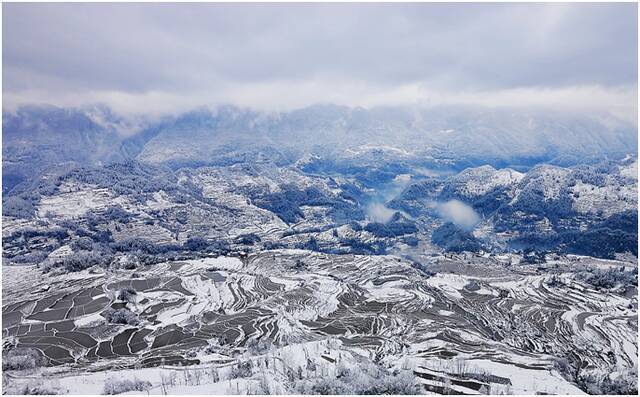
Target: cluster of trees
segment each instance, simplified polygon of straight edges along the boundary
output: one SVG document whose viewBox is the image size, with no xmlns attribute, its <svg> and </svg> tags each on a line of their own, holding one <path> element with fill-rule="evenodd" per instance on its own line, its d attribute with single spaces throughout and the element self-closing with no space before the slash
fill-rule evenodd
<svg viewBox="0 0 640 397">
<path fill-rule="evenodd" d="M 502 186 L 498 186 L 483 195 L 472 200 L 470 204 L 473 209 L 480 214 L 486 217 L 499 210 L 506 207 L 506 205 L 510 202 L 512 198 L 507 187 Z"/>
<path fill-rule="evenodd" d="M 125 210 L 119 205 L 113 205 L 106 208 L 99 213 L 93 211 L 88 213 L 85 218 L 88 225 L 91 228 L 107 224 L 111 222 L 117 222 L 125 224 L 129 222 L 133 217 L 135 215 Z"/>
<path fill-rule="evenodd" d="M 413 236 L 405 236 L 402 240 L 404 243 L 412 247 L 418 246 L 419 240 L 417 237 Z"/>
<path fill-rule="evenodd" d="M 171 171 L 165 168 L 157 167 L 144 164 L 130 160 L 120 163 L 116 163 L 103 167 L 87 167 L 75 169 L 60 178 L 63 181 L 67 180 L 97 185 L 100 188 L 107 188 L 119 194 L 126 195 L 132 195 L 150 193 L 162 190 L 167 191 L 171 191 L 176 190 L 177 183 L 177 179 Z"/>
<path fill-rule="evenodd" d="M 39 351 L 33 348 L 22 348 L 12 347 L 6 351 L 3 351 L 2 360 L 2 371 L 13 370 L 21 370 L 37 368 L 46 364 L 46 360 L 39 352 Z"/>
<path fill-rule="evenodd" d="M 519 236 L 510 240 L 510 246 L 514 249 L 523 249 L 553 251 L 613 259 L 616 254 L 629 252 L 637 256 L 638 250 L 638 235 L 637 222 L 638 216 L 636 210 L 631 210 L 616 214 L 600 222 L 594 223 L 586 230 L 581 230 L 577 227 L 569 227 L 549 233 L 540 233 L 534 228 L 528 231 L 522 230 Z"/>
<path fill-rule="evenodd" d="M 396 370 L 390 371 L 378 365 L 362 363 L 358 365 L 349 367 L 343 366 L 338 367 L 334 376 L 297 380 L 293 385 L 292 390 L 295 394 L 334 395 L 408 395 L 421 394 L 422 390 L 411 370 Z"/>
<path fill-rule="evenodd" d="M 41 197 L 55 194 L 62 183 L 66 181 L 94 184 L 99 188 L 107 188 L 119 194 L 133 196 L 144 202 L 150 193 L 162 190 L 169 192 L 178 190 L 177 177 L 168 169 L 146 165 L 133 161 L 129 161 L 121 163 L 116 163 L 103 167 L 79 167 L 68 170 L 60 170 L 58 175 L 47 178 L 42 178 L 24 182 L 11 191 L 3 200 L 3 215 L 21 218 L 32 218 L 35 214 L 35 205 Z"/>
<path fill-rule="evenodd" d="M 386 254 L 387 248 L 387 244 L 383 240 L 367 241 L 363 241 L 359 239 L 355 238 L 345 238 L 340 240 L 340 245 L 350 248 L 346 252 L 342 252 L 338 250 L 332 251 L 332 253 L 350 253 L 360 255 L 382 255 Z"/>
<path fill-rule="evenodd" d="M 263 244 L 264 249 L 267 250 L 273 250 L 287 248 L 287 245 L 281 242 L 275 241 L 265 241 Z"/>
<path fill-rule="evenodd" d="M 109 247 L 116 252 L 137 252 L 150 255 L 158 255 L 173 251 L 178 251 L 182 249 L 182 246 L 177 244 L 157 244 L 143 238 L 132 237 L 109 244 Z"/>
<path fill-rule="evenodd" d="M 608 374 L 583 372 L 579 374 L 576 380 L 581 389 L 592 395 L 638 395 L 638 377 L 637 368 L 624 371 L 616 376 L 612 376 Z"/>
<path fill-rule="evenodd" d="M 617 367 L 611 367 L 609 371 L 605 370 L 601 371 L 595 370 L 591 368 L 583 368 L 580 358 L 580 354 L 575 353 L 556 358 L 554 362 L 554 368 L 566 379 L 571 382 L 574 382 L 577 386 L 588 394 L 595 395 L 638 395 L 638 378 L 637 367 L 624 369 Z"/>
<path fill-rule="evenodd" d="M 295 248 L 313 251 L 320 252 L 322 251 L 320 247 L 316 238 L 312 236 L 306 241 L 295 244 Z"/>
<path fill-rule="evenodd" d="M 525 264 L 533 264 L 531 265 L 546 263 L 546 252 L 543 250 L 524 249 L 522 253 L 522 263 Z"/>
<path fill-rule="evenodd" d="M 300 234 L 319 233 L 323 232 L 324 231 L 330 227 L 322 227 L 324 228 L 316 227 L 310 227 L 312 228 L 300 229 L 296 230 L 292 229 L 289 229 L 284 232 L 283 231 L 282 237 L 287 237 L 296 235 Z"/>
<path fill-rule="evenodd" d="M 347 201 L 355 203 L 361 203 L 365 201 L 367 197 L 367 195 L 360 186 L 349 182 L 345 182 L 335 187 L 340 188 L 341 192 L 339 193 L 339 197 Z"/>
<path fill-rule="evenodd" d="M 28 227 L 9 234 L 3 238 L 3 257 L 8 259 L 13 263 L 40 263 L 53 251 L 62 245 L 70 237 L 67 230 L 59 227 L 41 228 L 34 228 Z"/>
<path fill-rule="evenodd" d="M 12 217 L 29 219 L 35 215 L 35 207 L 33 201 L 19 196 L 10 196 L 3 200 L 2 211 L 3 216 L 10 216 Z"/>
<path fill-rule="evenodd" d="M 207 240 L 199 236 L 194 236 L 196 237 L 191 237 L 186 240 L 183 244 L 183 248 L 190 251 L 204 251 L 209 248 L 210 244 Z"/>
<path fill-rule="evenodd" d="M 46 178 L 27 179 L 3 195 L 3 199 L 2 212 L 4 216 L 11 216 L 21 218 L 29 219 L 34 217 L 36 213 L 36 204 L 42 197 L 54 194 L 57 191 L 62 179 L 55 172 L 62 173 L 67 172 L 63 165 L 60 171 L 48 170 Z"/>
<path fill-rule="evenodd" d="M 580 165 L 573 168 L 567 178 L 567 182 L 568 186 L 574 186 L 578 180 L 586 184 L 590 184 L 598 187 L 602 187 L 606 186 L 608 177 L 613 176 L 619 176 L 618 165 L 611 161 L 607 161 L 592 165 Z M 620 182 L 624 182 L 621 179 Z"/>
<path fill-rule="evenodd" d="M 144 265 L 150 265 L 195 252 L 214 253 L 220 255 L 227 255 L 231 250 L 229 242 L 222 240 L 209 241 L 201 237 L 191 237 L 182 244 L 157 244 L 144 238 L 129 238 L 115 242 L 110 239 L 106 241 L 95 239 L 95 235 L 86 233 L 90 236 L 81 235 L 73 240 L 70 244 L 73 252 L 61 258 L 53 260 L 45 260 L 48 254 L 54 247 L 47 251 L 34 250 L 28 256 L 18 257 L 14 262 L 26 261 L 30 263 L 42 263 L 42 269 L 46 272 L 54 270 L 58 272 L 78 272 L 96 266 L 105 268 L 114 263 L 117 254 L 128 254 L 134 256 L 137 263 Z M 64 233 L 57 229 L 47 231 L 37 232 L 37 236 L 43 233 L 48 236 L 62 236 Z M 239 241 L 246 243 L 253 240 L 246 236 Z M 32 236 L 34 232 L 26 228 L 25 235 Z M 20 234 L 11 238 L 22 238 L 22 234 Z"/>
<path fill-rule="evenodd" d="M 275 213 L 279 217 L 286 223 L 294 223 L 305 217 L 300 206 L 311 200 L 317 200 L 323 195 L 315 188 L 308 188 L 304 190 L 300 190 L 293 186 L 283 186 L 281 191 L 264 195 L 264 196 L 253 199 L 253 203 L 257 206 Z"/>
<path fill-rule="evenodd" d="M 304 189 L 300 189 L 292 185 L 285 185 L 281 187 L 281 191 L 262 195 L 258 194 L 251 199 L 256 206 L 270 211 L 274 213 L 286 223 L 294 223 L 305 217 L 300 207 L 303 206 L 323 206 L 330 207 L 330 215 L 335 219 L 339 221 L 345 221 L 353 219 L 363 219 L 364 215 L 362 210 L 355 203 L 340 197 L 335 198 L 327 195 L 316 187 L 311 186 Z"/>
<path fill-rule="evenodd" d="M 364 230 L 380 238 L 389 238 L 402 236 L 408 234 L 416 233 L 418 230 L 414 222 L 403 220 L 396 221 L 392 220 L 386 223 L 376 222 L 371 222 L 364 226 Z"/>
<path fill-rule="evenodd" d="M 606 228 L 614 230 L 620 230 L 629 233 L 638 233 L 638 214 L 637 210 L 629 210 L 618 213 L 612 215 L 600 223 L 595 227 L 600 228 Z"/>
<path fill-rule="evenodd" d="M 107 229 L 100 229 L 98 224 L 93 224 L 89 223 L 87 228 L 85 228 L 80 224 L 71 220 L 65 220 L 58 223 L 60 227 L 67 229 L 69 232 L 73 232 L 76 236 L 81 237 L 86 237 L 92 240 L 96 243 L 100 245 L 106 245 L 113 242 L 113 238 L 111 230 Z"/>
<path fill-rule="evenodd" d="M 25 253 L 12 256 L 11 254 L 5 256 L 13 263 L 20 264 L 29 264 L 40 263 L 46 259 L 49 254 L 49 251 L 41 250 L 35 250 L 35 249 Z"/>
<path fill-rule="evenodd" d="M 313 235 L 304 241 L 297 242 L 293 248 L 331 254 L 382 255 L 386 254 L 388 247 L 386 241 L 377 239 L 365 241 L 355 237 L 341 237 L 336 235 L 337 233 L 333 235 L 338 239 L 338 244 L 332 244 L 329 246 L 320 244 L 318 240 Z M 285 244 L 268 242 L 263 246 L 267 249 L 287 248 Z"/>
<path fill-rule="evenodd" d="M 361 158 L 352 160 L 348 159 L 338 159 L 327 157 L 318 157 L 308 162 L 301 167 L 302 171 L 313 174 L 320 174 L 329 176 L 338 174 L 351 177 L 369 188 L 378 188 L 387 184 L 393 180 L 397 175 L 410 173 L 414 171 L 411 166 L 402 162 L 380 162 L 376 161 L 368 164 L 363 164 Z M 379 155 L 384 155 L 380 151 Z"/>
<path fill-rule="evenodd" d="M 261 238 L 257 235 L 253 233 L 248 233 L 250 234 L 244 234 L 239 236 L 235 239 L 235 243 L 245 245 L 253 245 L 261 241 Z"/>
<path fill-rule="evenodd" d="M 464 252 L 462 251 L 476 252 L 482 249 L 482 245 L 478 239 L 474 237 L 472 233 L 458 227 L 449 221 L 433 231 L 431 239 L 431 242 L 443 248 L 447 251 L 454 252 Z"/>
<path fill-rule="evenodd" d="M 364 241 L 356 237 L 350 237 L 346 238 L 338 237 L 338 245 L 331 244 L 331 246 L 321 245 L 315 237 L 311 236 L 305 241 L 299 242 L 294 245 L 294 248 L 332 254 L 381 255 L 387 254 L 387 243 L 383 240 L 374 240 Z M 285 248 L 284 244 L 276 243 L 265 244 L 265 248 L 270 249 Z"/>
<path fill-rule="evenodd" d="M 387 238 L 398 237 L 410 234 L 416 233 L 418 230 L 415 222 L 405 217 L 399 212 L 395 212 L 393 216 L 386 223 L 378 222 L 369 222 L 362 228 L 358 225 L 351 224 L 354 230 L 364 230 L 380 238 Z"/>
<path fill-rule="evenodd" d="M 42 268 L 44 272 L 54 271 L 52 270 L 67 272 L 78 272 L 95 266 L 102 267 L 107 267 L 113 262 L 113 255 L 102 251 L 79 251 L 70 254 L 58 260 L 44 262 Z"/>
<path fill-rule="evenodd" d="M 275 348 L 273 344 L 268 338 L 263 338 L 257 339 L 253 338 L 248 340 L 245 344 L 247 351 L 253 356 L 265 354 Z"/>
<path fill-rule="evenodd" d="M 106 379 L 103 389 L 103 394 L 108 395 L 113 395 L 120 394 L 128 392 L 135 391 L 143 392 L 151 389 L 152 385 L 150 382 L 142 380 L 136 378 L 132 379 L 120 379 L 111 377 Z"/>
<path fill-rule="evenodd" d="M 638 248 L 637 242 L 638 238 L 637 220 L 638 216 L 636 210 L 629 210 L 615 214 L 602 221 L 598 221 L 586 219 L 587 222 L 591 222 L 590 226 L 585 230 L 580 229 L 581 222 L 569 223 L 565 222 L 562 226 L 558 226 L 549 233 L 540 233 L 531 222 L 522 221 L 519 226 L 516 219 L 512 220 L 513 224 L 495 229 L 500 231 L 511 230 L 516 230 L 520 232 L 519 236 L 512 239 L 509 242 L 512 249 L 531 249 L 553 251 L 613 259 L 616 254 L 629 252 L 637 256 Z"/>
<path fill-rule="evenodd" d="M 572 231 L 563 233 L 558 237 L 561 244 L 560 249 L 564 252 L 591 256 L 610 259 L 614 258 L 616 253 L 632 252 L 636 257 L 638 253 L 638 237 L 637 233 L 629 233 L 618 229 L 600 228 L 593 228 L 583 232 L 577 231 Z"/>
<path fill-rule="evenodd" d="M 119 290 L 117 295 L 117 299 L 122 301 L 125 302 L 135 302 L 136 297 L 137 293 L 134 289 L 130 288 L 126 288 L 121 290 Z"/>
<path fill-rule="evenodd" d="M 610 269 L 604 270 L 597 268 L 588 268 L 576 273 L 577 278 L 591 285 L 598 290 L 604 289 L 605 290 L 621 287 L 625 288 L 638 285 L 638 276 L 637 267 L 632 270 L 627 270 L 623 268 L 617 269 Z"/>
<path fill-rule="evenodd" d="M 254 371 L 253 370 L 253 361 L 245 361 L 239 363 L 232 367 L 229 373 L 229 379 L 247 378 L 252 376 Z"/>
<path fill-rule="evenodd" d="M 44 228 L 38 229 L 28 227 L 28 228 L 21 229 L 11 234 L 4 238 L 5 243 L 9 242 L 13 242 L 17 240 L 27 241 L 34 238 L 40 237 L 45 238 L 49 238 L 57 240 L 61 242 L 69 237 L 69 233 L 66 229 L 59 227 Z"/>
<path fill-rule="evenodd" d="M 140 319 L 135 313 L 128 309 L 124 308 L 116 309 L 112 308 L 108 308 L 102 313 L 108 323 L 116 324 L 137 325 L 140 323 Z"/>
<path fill-rule="evenodd" d="M 532 214 L 541 217 L 545 217 L 553 223 L 560 219 L 569 218 L 575 215 L 573 208 L 573 200 L 572 196 L 565 187 L 556 198 L 550 199 L 545 199 L 543 184 L 531 182 L 520 193 L 516 202 L 512 205 L 501 207 L 501 213 L 502 217 L 507 217 L 516 212 L 520 211 L 526 214 Z"/>
<path fill-rule="evenodd" d="M 619 187 L 633 182 L 619 174 L 618 164 L 614 162 L 603 162 L 598 164 L 578 166 L 561 176 L 554 176 L 541 169 L 535 169 L 529 172 L 519 185 L 519 192 L 517 200 L 511 204 L 513 197 L 513 186 L 499 186 L 479 196 L 467 196 L 459 190 L 455 180 L 444 181 L 435 179 L 428 179 L 411 185 L 404 190 L 401 195 L 389 204 L 392 208 L 399 208 L 415 215 L 424 211 L 430 212 L 425 205 L 426 200 L 444 200 L 457 198 L 472 206 L 474 210 L 486 217 L 492 216 L 496 232 L 518 232 L 519 236 L 510 241 L 510 248 L 546 250 L 608 258 L 613 258 L 616 253 L 630 252 L 637 256 L 637 211 L 628 211 L 613 215 L 602 222 L 601 215 L 577 214 L 573 208 L 575 197 L 572 188 L 578 181 L 600 187 L 612 184 Z M 456 247 L 461 243 L 469 249 L 477 248 L 477 244 L 471 239 L 453 234 L 454 242 L 449 244 L 453 250 L 465 249 Z M 545 191 L 550 184 L 555 184 L 554 188 L 560 191 L 554 198 L 545 197 Z M 540 233 L 539 222 L 549 220 L 551 230 L 547 233 Z M 435 232 L 436 240 L 446 243 L 437 235 L 445 230 Z M 582 227 L 585 221 L 590 225 L 586 232 Z M 437 193 L 439 187 L 443 188 Z"/>
<path fill-rule="evenodd" d="M 540 252 L 551 252 L 557 249 L 558 244 L 557 233 L 547 234 L 543 234 L 534 230 L 532 231 L 524 231 L 519 234 L 521 235 L 509 239 L 509 248 L 515 251 L 522 251 L 527 254 L 539 251 Z"/>
<path fill-rule="evenodd" d="M 638 215 L 637 210 L 630 210 L 613 215 L 603 221 L 592 226 L 586 231 L 581 233 L 577 231 L 571 233 L 567 233 L 563 237 L 562 243 L 568 246 L 567 251 L 585 255 L 608 258 L 614 258 L 616 253 L 630 252 L 637 257 L 638 253 Z"/>
<path fill-rule="evenodd" d="M 187 251 L 192 252 L 207 252 L 211 253 L 224 254 L 230 252 L 230 244 L 224 240 L 208 240 L 199 236 L 194 236 L 189 238 L 182 244 L 156 244 L 146 239 L 140 238 L 129 238 L 110 244 L 109 247 L 116 252 L 122 252 L 139 253 L 157 256 Z"/>
</svg>

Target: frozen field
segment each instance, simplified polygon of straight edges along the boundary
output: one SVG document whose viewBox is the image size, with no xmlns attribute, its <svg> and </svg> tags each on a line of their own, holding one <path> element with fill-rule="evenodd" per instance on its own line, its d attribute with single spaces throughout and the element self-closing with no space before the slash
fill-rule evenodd
<svg viewBox="0 0 640 397">
<path fill-rule="evenodd" d="M 568 373 L 563 372 L 564 362 L 595 375 L 624 376 L 637 365 L 637 291 L 596 291 L 576 279 L 570 269 L 579 261 L 596 261 L 589 258 L 565 258 L 555 261 L 553 272 L 530 265 L 507 266 L 498 258 L 452 256 L 431 258 L 437 274 L 428 276 L 396 256 L 336 256 L 299 250 L 275 250 L 255 254 L 243 259 L 223 257 L 165 263 L 134 271 L 87 271 L 59 276 L 42 275 L 32 267 L 3 266 L 3 342 L 36 349 L 47 359 L 42 369 L 8 372 L 4 383 L 5 393 L 35 383 L 49 390 L 79 394 L 90 392 L 99 393 L 112 378 L 146 381 L 145 390 L 155 393 L 214 393 L 299 392 L 301 382 L 334 374 L 346 365 L 373 362 L 384 368 L 409 371 L 424 392 L 477 394 L 482 393 L 582 393 Z M 133 316 L 125 325 L 106 321 L 112 310 L 124 309 Z M 603 267 L 630 266 L 618 261 L 597 261 Z M 249 362 L 251 369 L 239 375 L 237 369 Z"/>
</svg>

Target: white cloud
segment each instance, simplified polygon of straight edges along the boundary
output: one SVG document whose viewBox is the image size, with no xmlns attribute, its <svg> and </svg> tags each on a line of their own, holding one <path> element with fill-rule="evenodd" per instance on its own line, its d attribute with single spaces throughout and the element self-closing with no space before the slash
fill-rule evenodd
<svg viewBox="0 0 640 397">
<path fill-rule="evenodd" d="M 198 91 L 186 93 L 162 91 L 133 92 L 117 91 L 56 92 L 34 89 L 4 94 L 4 108 L 11 109 L 23 104 L 45 103 L 60 106 L 81 106 L 94 103 L 102 103 L 123 114 L 162 114 L 182 112 L 200 106 L 213 106 L 229 104 L 266 111 L 283 111 L 295 109 L 317 103 L 330 103 L 340 105 L 369 107 L 402 105 L 427 107 L 442 105 L 464 105 L 521 109 L 541 108 L 558 111 L 595 112 L 608 112 L 619 118 L 637 125 L 637 87 L 578 86 L 559 88 L 517 88 L 494 91 L 478 91 L 452 92 L 429 90 L 418 84 L 387 88 L 345 81 L 282 81 L 273 83 L 222 84 L 214 91 Z"/>
<path fill-rule="evenodd" d="M 349 106 L 470 104 L 496 107 L 544 107 L 609 112 L 634 120 L 637 107 L 637 6 L 633 4 L 194 4 L 8 4 L 3 6 L 3 106 L 13 107 L 25 103 L 46 103 L 63 106 L 102 102 L 122 113 L 159 113 L 178 112 L 200 106 L 228 103 L 263 110 L 286 110 L 323 102 Z"/>
<path fill-rule="evenodd" d="M 466 204 L 458 200 L 451 200 L 444 203 L 437 203 L 435 206 L 437 211 L 442 218 L 453 223 L 462 228 L 470 230 L 480 221 L 480 218 L 473 208 Z"/>
<path fill-rule="evenodd" d="M 371 221 L 385 223 L 389 221 L 396 211 L 388 208 L 380 203 L 371 203 L 366 208 L 367 216 Z"/>
</svg>

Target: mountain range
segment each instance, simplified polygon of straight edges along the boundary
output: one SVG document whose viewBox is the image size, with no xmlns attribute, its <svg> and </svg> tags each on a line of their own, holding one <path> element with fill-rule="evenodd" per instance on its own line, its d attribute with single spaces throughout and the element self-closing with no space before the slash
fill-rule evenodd
<svg viewBox="0 0 640 397">
<path fill-rule="evenodd" d="M 98 165 L 133 159 L 150 164 L 160 164 L 175 168 L 208 165 L 227 165 L 262 158 L 281 165 L 306 162 L 309 169 L 321 169 L 327 161 L 331 168 L 374 165 L 381 163 L 407 164 L 431 170 L 450 172 L 487 164 L 498 168 L 511 167 L 517 170 L 526 170 L 539 162 L 566 166 L 622 158 L 637 151 L 636 126 L 606 114 L 576 114 L 454 106 L 426 108 L 408 107 L 351 108 L 333 105 L 317 105 L 291 111 L 266 113 L 228 105 L 211 109 L 203 108 L 177 115 L 154 118 L 121 116 L 103 105 L 84 108 L 60 108 L 49 106 L 27 106 L 3 114 L 3 191 L 7 191 L 50 166 L 65 163 L 81 165 Z"/>
</svg>

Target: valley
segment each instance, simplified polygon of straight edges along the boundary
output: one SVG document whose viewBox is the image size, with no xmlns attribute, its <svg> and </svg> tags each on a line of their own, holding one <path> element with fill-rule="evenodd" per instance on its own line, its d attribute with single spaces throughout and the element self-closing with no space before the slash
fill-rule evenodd
<svg viewBox="0 0 640 397">
<path fill-rule="evenodd" d="M 413 147 L 402 140 L 418 133 L 416 129 L 392 142 L 376 144 L 376 134 L 336 149 L 336 136 L 326 136 L 326 143 L 299 152 L 283 145 L 274 151 L 273 139 L 287 135 L 288 126 L 268 139 L 254 130 L 260 139 L 208 141 L 212 130 L 264 125 L 236 109 L 226 107 L 213 116 L 208 112 L 190 114 L 140 136 L 98 161 L 45 159 L 35 174 L 13 185 L 3 196 L 3 264 L 2 271 L 3 393 L 119 394 L 124 392 L 162 394 L 633 394 L 637 387 L 637 156 L 617 154 L 578 162 L 556 158 L 537 164 L 514 157 L 477 161 L 438 146 Z M 313 131 L 345 126 L 327 122 L 345 109 L 323 109 L 316 124 L 304 121 Z M 45 125 L 60 116 L 63 126 L 85 119 L 75 113 L 50 111 Z M 209 142 L 197 150 L 183 148 L 185 132 L 194 130 L 193 139 Z M 291 114 L 278 122 L 295 124 Z M 506 161 L 520 162 L 520 166 L 506 167 Z"/>
<path fill-rule="evenodd" d="M 638 395 L 638 20 L 635 2 L 331 2 L 23 2 L 2 2 L 2 247 L 1 285 L 2 395 L 297 395 L 474 395 Z"/>
</svg>

